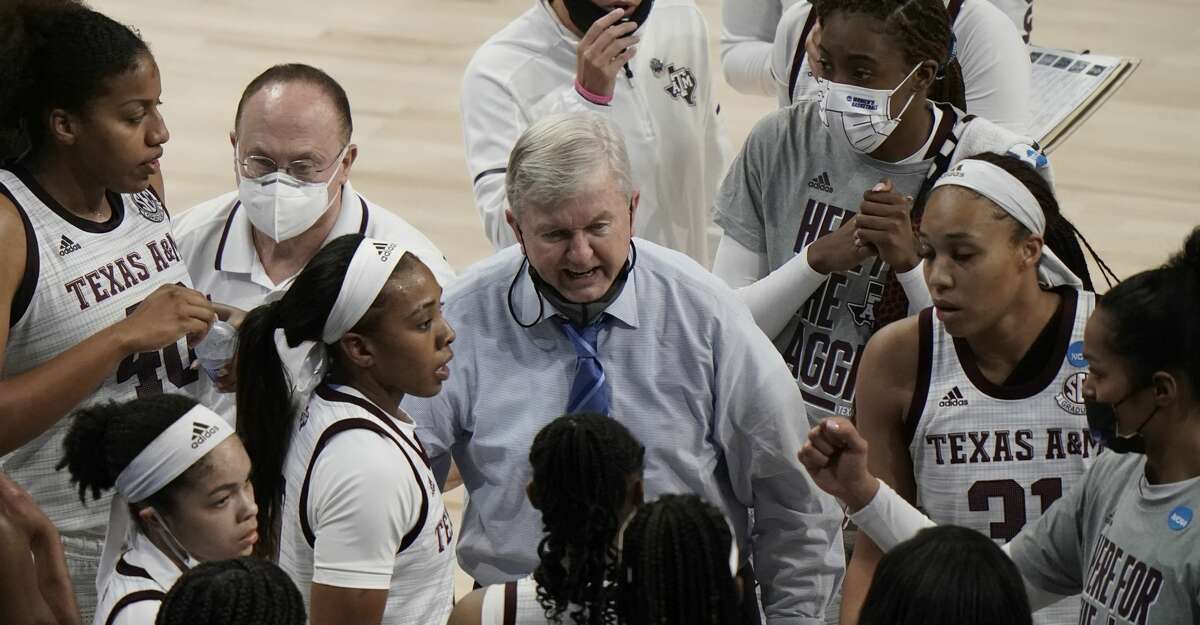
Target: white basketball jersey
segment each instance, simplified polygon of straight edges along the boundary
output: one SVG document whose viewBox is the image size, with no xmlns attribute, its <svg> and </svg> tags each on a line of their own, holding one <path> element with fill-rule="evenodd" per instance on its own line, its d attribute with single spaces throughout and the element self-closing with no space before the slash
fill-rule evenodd
<svg viewBox="0 0 1200 625">
<path fill-rule="evenodd" d="M 487 587 L 481 609 L 480 625 L 555 625 L 545 616 L 545 611 L 537 599 L 537 584 L 531 576 L 517 581 Z M 576 608 L 573 604 L 562 616 L 562 623 L 574 623 L 569 614 Z"/>
<path fill-rule="evenodd" d="M 293 433 L 284 466 L 285 486 L 279 565 L 293 578 L 309 606 L 314 575 L 315 545 L 322 539 L 314 530 L 322 516 L 354 515 L 354 510 L 320 510 L 310 497 L 312 467 L 328 443 L 337 435 L 352 430 L 367 430 L 387 439 L 395 445 L 387 446 L 403 459 L 399 464 L 410 469 L 394 475 L 394 479 L 411 490 L 412 500 L 421 502 L 417 522 L 406 531 L 394 557 L 389 592 L 382 625 L 444 625 L 453 606 L 453 573 L 455 548 L 450 518 L 425 452 L 416 436 L 414 425 L 392 418 L 350 387 L 322 385 L 313 394 Z M 338 458 L 336 462 L 357 463 L 357 458 Z M 361 540 L 370 541 L 373 536 L 363 536 Z"/>
<path fill-rule="evenodd" d="M 966 342 L 951 336 L 929 308 L 921 312 L 919 320 L 921 341 L 916 392 L 906 423 L 917 491 L 917 503 L 935 523 L 959 525 L 975 529 L 1005 544 L 1079 481 L 1100 449 L 1090 439 L 1082 394 L 1087 365 L 1082 356 L 1083 331 L 1096 302 L 1094 294 L 1073 289 L 1059 289 L 1063 299 L 1051 358 L 1038 375 L 1028 383 L 1006 386 L 993 384 L 982 375 Z M 1079 599 L 1071 598 L 1035 613 L 1036 624 L 1075 625 L 1079 614 Z"/>
<path fill-rule="evenodd" d="M 191 286 L 186 267 L 175 245 L 167 212 L 151 190 L 125 195 L 107 193 L 113 216 L 105 223 L 89 222 L 66 211 L 27 172 L 0 169 L 0 192 L 15 204 L 25 224 L 27 249 L 25 273 L 14 300 L 2 377 L 10 378 L 37 367 L 123 319 L 160 285 L 175 283 Z M 62 441 L 70 421 L 64 417 L 47 431 L 0 460 L 0 467 L 29 493 L 63 533 L 86 532 L 102 536 L 108 516 L 108 498 L 81 507 L 77 489 L 70 485 L 68 472 L 54 469 L 62 457 Z M 82 405 L 107 400 L 123 400 L 194 389 L 199 373 L 190 368 L 192 358 L 182 338 L 177 344 L 158 351 L 132 355 L 124 360 Z"/>
</svg>

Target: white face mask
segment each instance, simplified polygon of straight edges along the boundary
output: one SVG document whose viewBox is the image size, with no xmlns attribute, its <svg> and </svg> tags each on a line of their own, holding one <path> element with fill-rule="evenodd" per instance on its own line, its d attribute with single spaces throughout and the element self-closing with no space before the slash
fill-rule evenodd
<svg viewBox="0 0 1200 625">
<path fill-rule="evenodd" d="M 910 96 L 900 111 L 892 115 L 890 109 L 892 95 L 902 87 L 921 65 L 917 65 L 893 90 L 872 89 L 818 79 L 821 88 L 820 117 L 836 141 L 843 143 L 853 151 L 868 154 L 878 149 L 899 124 L 915 94 Z"/>
<path fill-rule="evenodd" d="M 346 149 L 338 156 L 338 164 L 329 181 L 312 183 L 301 181 L 283 172 L 274 172 L 258 178 L 250 179 L 241 177 L 241 165 L 236 166 L 239 180 L 238 189 L 239 200 L 246 209 L 248 218 L 254 227 L 278 243 L 298 236 L 313 226 L 333 203 L 328 186 L 339 173 Z"/>
</svg>

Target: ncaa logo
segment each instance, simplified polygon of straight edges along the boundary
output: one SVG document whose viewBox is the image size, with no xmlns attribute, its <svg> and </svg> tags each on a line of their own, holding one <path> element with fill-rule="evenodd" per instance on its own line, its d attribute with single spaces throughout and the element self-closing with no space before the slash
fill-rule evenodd
<svg viewBox="0 0 1200 625">
<path fill-rule="evenodd" d="M 1174 531 L 1183 531 L 1189 526 L 1193 518 L 1193 512 L 1191 508 L 1182 505 L 1173 509 L 1168 516 L 1168 527 Z"/>
<path fill-rule="evenodd" d="M 1083 355 L 1083 341 L 1077 341 L 1070 344 L 1067 353 L 1067 360 L 1073 367 L 1083 368 L 1089 366 Z"/>
<path fill-rule="evenodd" d="M 1064 381 L 1062 391 L 1053 398 L 1061 409 L 1073 415 L 1086 415 L 1086 409 L 1083 394 L 1084 383 L 1087 377 L 1087 372 L 1081 371 L 1072 374 Z"/>
</svg>

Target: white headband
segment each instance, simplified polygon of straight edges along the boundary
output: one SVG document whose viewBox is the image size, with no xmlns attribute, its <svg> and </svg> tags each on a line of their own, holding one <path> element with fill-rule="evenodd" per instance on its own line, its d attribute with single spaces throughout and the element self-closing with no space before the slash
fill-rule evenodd
<svg viewBox="0 0 1200 625">
<path fill-rule="evenodd" d="M 332 309 L 323 328 L 322 341 L 327 344 L 335 343 L 359 321 L 379 294 L 406 250 L 398 244 L 369 238 L 364 238 L 356 250 L 347 271 Z"/>
<path fill-rule="evenodd" d="M 234 434 L 236 430 L 220 416 L 202 405 L 196 405 L 179 418 L 142 450 L 116 478 L 114 495 L 110 511 L 109 522 L 97 577 L 97 591 L 103 591 L 128 540 L 130 531 L 133 527 L 128 508 L 130 502 L 140 502 L 153 495 L 169 484 L 222 442 Z"/>
<path fill-rule="evenodd" d="M 969 189 L 983 196 L 998 206 L 1031 232 L 1040 236 L 1045 234 L 1046 219 L 1039 203 L 1025 185 L 1003 169 L 988 162 L 972 159 L 964 159 L 938 179 L 932 189 L 952 185 Z M 1047 246 L 1043 246 L 1038 270 L 1039 282 L 1049 287 L 1064 285 L 1082 288 L 1082 282 Z"/>
</svg>

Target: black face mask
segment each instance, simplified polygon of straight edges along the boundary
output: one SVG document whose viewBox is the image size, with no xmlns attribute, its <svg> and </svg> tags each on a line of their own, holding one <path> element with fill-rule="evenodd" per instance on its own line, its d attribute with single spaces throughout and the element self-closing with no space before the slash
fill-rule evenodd
<svg viewBox="0 0 1200 625">
<path fill-rule="evenodd" d="M 567 10 L 570 20 L 584 35 L 596 21 L 608 14 L 611 10 L 601 8 L 590 0 L 561 0 Z M 653 4 L 653 0 L 643 0 L 632 14 L 623 16 L 617 24 L 629 21 L 635 22 L 639 29 L 647 19 Z"/>
<path fill-rule="evenodd" d="M 583 327 L 593 322 L 622 292 L 630 273 L 636 264 L 637 255 L 636 248 L 631 240 L 631 255 L 606 293 L 595 301 L 584 303 L 571 302 L 564 297 L 552 286 L 543 280 L 526 258 L 510 285 L 507 304 L 512 317 L 521 327 L 528 328 L 540 322 L 545 314 L 543 300 L 548 300 L 561 314 L 578 327 Z M 539 299 L 539 314 L 531 323 L 525 323 L 516 317 L 512 301 L 513 292 L 521 274 L 527 265 L 529 274 Z"/>
<path fill-rule="evenodd" d="M 1131 453 L 1146 454 L 1146 443 L 1140 432 L 1145 426 L 1157 413 L 1157 405 L 1132 435 L 1123 436 L 1117 433 L 1118 424 L 1116 412 L 1117 408 L 1138 391 L 1133 391 L 1123 399 L 1112 404 L 1085 399 L 1085 405 L 1090 432 L 1096 442 L 1112 452 L 1120 454 Z"/>
</svg>

